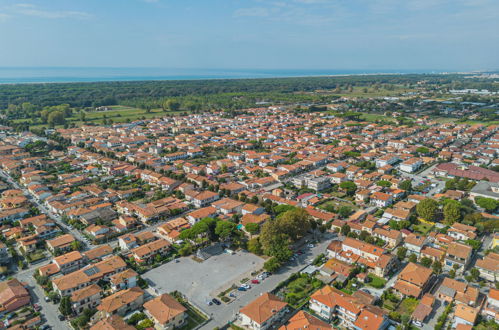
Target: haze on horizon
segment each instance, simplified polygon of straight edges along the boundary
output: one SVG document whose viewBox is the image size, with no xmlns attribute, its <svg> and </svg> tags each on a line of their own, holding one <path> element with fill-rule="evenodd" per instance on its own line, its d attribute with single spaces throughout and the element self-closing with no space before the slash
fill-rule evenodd
<svg viewBox="0 0 499 330">
<path fill-rule="evenodd" d="M 58 66 L 79 67 L 156 67 L 179 68 L 299 69 L 381 69 L 459 71 L 499 69 L 499 0 L 423 0 L 411 1 L 389 0 L 128 0 L 93 0 L 79 1 L 57 0 L 0 0 L 0 67 Z"/>
</svg>

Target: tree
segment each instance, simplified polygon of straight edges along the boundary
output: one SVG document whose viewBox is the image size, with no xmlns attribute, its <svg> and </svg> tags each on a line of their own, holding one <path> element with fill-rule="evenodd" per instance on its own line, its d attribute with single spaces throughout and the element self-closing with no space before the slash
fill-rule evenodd
<svg viewBox="0 0 499 330">
<path fill-rule="evenodd" d="M 458 201 L 452 200 L 447 200 L 443 208 L 444 217 L 445 221 L 446 224 L 451 225 L 455 222 L 459 221 L 461 217 L 461 205 Z"/>
<path fill-rule="evenodd" d="M 476 268 L 473 268 L 470 270 L 470 274 L 475 281 L 479 279 L 480 275 L 480 271 Z"/>
<path fill-rule="evenodd" d="M 499 202 L 491 198 L 481 197 L 476 197 L 475 199 L 475 203 L 479 206 L 485 209 L 486 211 L 491 212 L 496 210 L 498 206 Z"/>
<path fill-rule="evenodd" d="M 440 274 L 442 271 L 442 264 L 440 262 L 436 261 L 432 264 L 432 269 L 435 274 Z"/>
<path fill-rule="evenodd" d="M 272 257 L 264 263 L 263 267 L 266 271 L 273 272 L 274 272 L 280 268 L 281 264 L 279 260 L 275 257 Z"/>
<path fill-rule="evenodd" d="M 352 196 L 355 192 L 357 189 L 357 187 L 355 183 L 351 181 L 343 181 L 345 182 L 341 182 L 339 186 L 341 189 L 345 190 L 348 195 Z"/>
<path fill-rule="evenodd" d="M 164 110 L 178 111 L 179 110 L 181 105 L 180 102 L 177 101 L 173 99 L 168 99 L 164 101 L 162 106 Z"/>
<path fill-rule="evenodd" d="M 135 327 L 139 330 L 147 329 L 150 328 L 154 328 L 154 322 L 152 320 L 148 319 L 143 319 L 145 320 L 140 321 L 138 325 Z"/>
<path fill-rule="evenodd" d="M 188 244 L 179 249 L 179 251 L 178 251 L 181 256 L 187 256 L 191 254 L 192 252 L 192 246 Z"/>
<path fill-rule="evenodd" d="M 347 236 L 350 232 L 351 229 L 349 225 L 348 224 L 344 224 L 341 228 L 341 234 Z"/>
<path fill-rule="evenodd" d="M 65 123 L 64 113 L 60 111 L 53 111 L 49 113 L 47 118 L 47 122 L 49 126 L 53 127 L 56 125 L 61 125 Z"/>
<path fill-rule="evenodd" d="M 438 208 L 438 204 L 435 200 L 428 198 L 426 198 L 418 204 L 416 210 L 419 216 L 425 220 L 429 221 L 433 221 L 436 219 L 436 215 Z"/>
<path fill-rule="evenodd" d="M 404 247 L 399 247 L 397 251 L 397 256 L 400 261 L 404 260 L 406 256 L 407 252 L 408 249 Z"/>
<path fill-rule="evenodd" d="M 59 311 L 60 311 L 62 315 L 67 316 L 71 314 L 72 312 L 70 296 L 63 296 L 60 302 Z"/>
<path fill-rule="evenodd" d="M 82 243 L 80 241 L 76 240 L 75 239 L 72 243 L 71 241 L 71 249 L 74 251 L 79 251 L 82 247 Z"/>
<path fill-rule="evenodd" d="M 417 153 L 420 154 L 427 154 L 429 153 L 429 149 L 426 147 L 418 147 L 416 150 Z"/>
<path fill-rule="evenodd" d="M 411 191 L 412 189 L 412 184 L 411 180 L 405 180 L 401 182 L 400 182 L 398 186 L 399 188 L 407 191 Z"/>
<path fill-rule="evenodd" d="M 277 225 L 281 232 L 289 236 L 292 241 L 294 241 L 305 234 L 310 228 L 310 216 L 306 210 L 299 208 L 297 208 L 281 214 L 276 218 Z"/>
<path fill-rule="evenodd" d="M 381 187 L 385 187 L 388 188 L 392 186 L 390 185 L 392 185 L 390 181 L 385 180 L 381 180 L 377 182 L 377 185 Z"/>
<path fill-rule="evenodd" d="M 228 221 L 218 221 L 216 225 L 215 232 L 216 235 L 223 239 L 226 239 L 232 235 L 236 229 L 236 224 L 232 222 Z"/>
<path fill-rule="evenodd" d="M 409 262 L 415 263 L 417 262 L 417 258 L 416 254 L 412 253 L 409 257 Z"/>
<path fill-rule="evenodd" d="M 127 323 L 130 325 L 135 325 L 146 318 L 148 317 L 143 313 L 139 313 L 141 312 L 134 314 L 127 320 Z"/>
<path fill-rule="evenodd" d="M 252 235 L 253 235 L 257 234 L 260 230 L 260 225 L 256 223 L 247 223 L 245 226 L 245 230 Z"/>
<path fill-rule="evenodd" d="M 425 266 L 423 267 L 427 267 L 429 268 L 432 264 L 432 259 L 427 257 L 423 257 L 421 260 L 421 265 Z"/>
<path fill-rule="evenodd" d="M 341 218 L 346 218 L 352 213 L 352 209 L 349 207 L 344 205 L 339 208 L 338 213 L 339 214 Z"/>
<path fill-rule="evenodd" d="M 258 238 L 253 238 L 248 241 L 247 246 L 248 251 L 257 255 L 259 255 L 263 254 L 263 251 L 262 246 Z"/>
<path fill-rule="evenodd" d="M 469 239 L 465 241 L 465 243 L 473 248 L 473 250 L 478 250 L 481 246 L 481 242 L 478 240 Z"/>
</svg>

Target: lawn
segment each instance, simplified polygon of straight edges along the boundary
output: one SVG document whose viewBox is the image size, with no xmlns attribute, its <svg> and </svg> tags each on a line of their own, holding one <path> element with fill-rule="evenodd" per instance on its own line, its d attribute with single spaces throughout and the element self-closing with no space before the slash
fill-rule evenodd
<svg viewBox="0 0 499 330">
<path fill-rule="evenodd" d="M 295 308 L 299 307 L 307 300 L 311 293 L 323 286 L 323 282 L 317 279 L 312 276 L 305 274 L 293 274 L 291 280 L 279 291 L 278 296 L 284 297 L 284 299 L 291 307 Z"/>
<path fill-rule="evenodd" d="M 406 298 L 402 301 L 396 311 L 402 315 L 411 315 L 419 303 L 419 300 L 411 297 L 407 297 L 409 298 Z"/>
<path fill-rule="evenodd" d="M 186 323 L 179 329 L 183 330 L 188 330 L 196 328 L 201 324 L 207 320 L 205 316 L 198 312 L 193 306 L 186 302 L 182 302 L 182 305 L 187 308 L 187 312 L 188 316 L 186 320 Z"/>
<path fill-rule="evenodd" d="M 102 124 L 104 119 L 112 119 L 113 123 L 127 122 L 128 120 L 133 121 L 143 118 L 149 119 L 152 118 L 158 118 L 168 114 L 180 114 L 186 111 L 179 111 L 175 112 L 169 111 L 164 111 L 161 109 L 153 109 L 148 112 L 144 109 L 122 106 L 110 106 L 110 111 L 85 111 L 85 118 L 87 123 Z M 73 123 L 78 126 L 83 124 L 79 112 L 75 112 L 73 116 L 66 119 L 68 124 Z M 36 125 L 31 125 L 32 128 L 48 127 L 48 124 L 38 124 Z M 30 119 L 21 119 L 13 121 L 17 123 L 26 122 L 30 122 Z M 64 125 L 59 125 L 56 127 L 61 127 Z"/>
<path fill-rule="evenodd" d="M 366 284 L 368 285 L 375 288 L 383 288 L 385 285 L 387 281 L 384 279 L 373 274 L 368 274 L 368 278 L 371 280 Z"/>
<path fill-rule="evenodd" d="M 417 224 L 419 225 L 414 225 L 413 227 L 414 231 L 416 231 L 422 234 L 422 235 L 426 235 L 433 227 L 433 225 L 422 223 Z"/>
<path fill-rule="evenodd" d="M 44 259 L 46 257 L 44 253 L 41 251 L 36 251 L 32 253 L 28 254 L 30 262 L 35 262 L 39 260 Z"/>
</svg>

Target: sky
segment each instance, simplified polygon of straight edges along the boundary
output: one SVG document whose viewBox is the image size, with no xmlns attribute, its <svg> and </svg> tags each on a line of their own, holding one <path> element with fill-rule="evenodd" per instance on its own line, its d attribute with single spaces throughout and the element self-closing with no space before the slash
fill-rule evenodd
<svg viewBox="0 0 499 330">
<path fill-rule="evenodd" d="M 499 69 L 499 0 L 241 0 L 0 0 L 0 67 L 64 66 L 69 67 L 137 67 L 235 69 L 336 69 L 469 71 Z"/>
</svg>

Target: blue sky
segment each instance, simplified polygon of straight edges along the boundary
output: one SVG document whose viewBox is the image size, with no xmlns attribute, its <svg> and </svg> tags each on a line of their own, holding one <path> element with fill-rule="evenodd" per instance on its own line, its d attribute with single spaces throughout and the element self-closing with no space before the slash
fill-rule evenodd
<svg viewBox="0 0 499 330">
<path fill-rule="evenodd" d="M 125 67 L 206 68 L 285 69 L 353 69 L 448 70 L 453 71 L 499 69 L 499 0 L 230 0 L 0 0 L 0 67 L 21 66 L 102 66 Z"/>
</svg>

